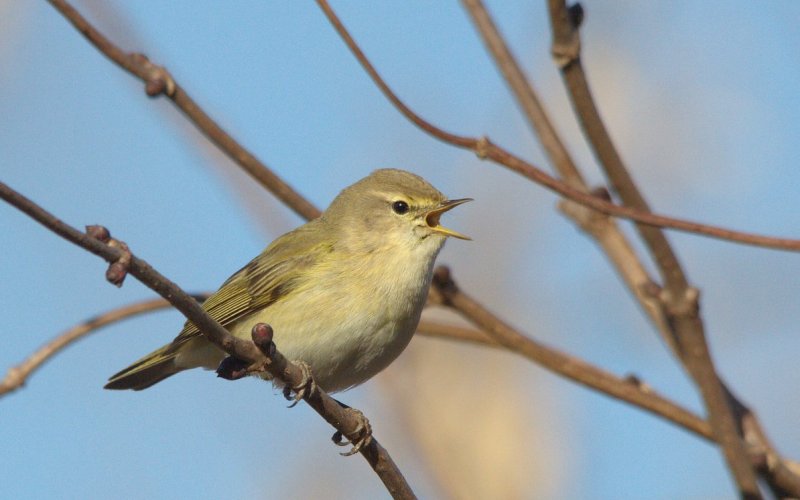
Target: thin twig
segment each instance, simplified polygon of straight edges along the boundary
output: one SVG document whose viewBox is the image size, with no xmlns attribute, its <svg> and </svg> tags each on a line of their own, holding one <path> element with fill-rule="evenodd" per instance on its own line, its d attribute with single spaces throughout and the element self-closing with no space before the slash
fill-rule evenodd
<svg viewBox="0 0 800 500">
<path fill-rule="evenodd" d="M 433 287 L 442 297 L 443 303 L 457 311 L 489 335 L 502 346 L 533 361 L 537 364 L 555 373 L 587 387 L 597 390 L 616 399 L 627 402 L 689 430 L 709 440 L 713 440 L 710 426 L 704 420 L 654 392 L 641 384 L 620 378 L 584 361 L 561 352 L 538 342 L 520 333 L 497 317 L 476 301 L 460 291 L 451 277 L 448 269 L 440 266 L 434 274 Z"/>
<path fill-rule="evenodd" d="M 502 74 L 524 114 L 554 166 L 565 180 L 574 187 L 586 189 L 582 179 L 540 102 L 533 87 L 514 57 L 486 8 L 480 0 L 462 0 L 495 63 Z M 658 298 L 658 287 L 613 219 L 565 199 L 560 206 L 561 210 L 572 219 L 599 244 L 658 331 L 673 351 L 677 352 L 674 335 L 667 323 L 663 308 Z M 769 442 L 763 432 L 751 432 L 749 436 L 745 428 L 745 439 L 759 444 L 771 459 L 764 461 L 775 465 L 771 469 L 764 466 L 762 474 L 771 485 L 776 482 L 775 476 L 780 476 L 780 487 L 796 496 L 800 495 L 800 488 L 791 489 L 798 481 L 798 477 L 792 474 L 793 467 L 782 465 L 787 460 L 780 457 Z M 553 55 L 566 57 L 558 61 L 562 64 L 579 56 L 580 40 L 568 30 L 560 40 L 567 41 Z M 748 410 L 746 422 L 755 422 L 750 428 L 760 428 L 756 416 Z M 576 12 L 569 17 L 574 23 Z M 737 405 L 743 405 L 731 395 Z"/>
<path fill-rule="evenodd" d="M 481 0 L 463 0 L 464 4 L 490 53 L 506 80 L 530 124 L 536 132 L 551 160 L 562 174 L 566 173 L 573 186 L 586 189 L 579 174 L 575 175 L 576 170 L 538 100 L 532 87 L 514 58 Z M 565 202 L 563 209 L 595 236 L 647 312 L 657 324 L 660 332 L 668 332 L 665 336 L 670 346 L 676 348 L 676 343 L 666 323 L 662 305 L 654 299 L 655 293 L 648 300 L 645 286 L 652 283 L 646 276 L 646 272 L 627 241 L 615 225 L 606 223 L 606 219 L 584 208 L 578 209 Z M 612 163 L 612 184 L 616 187 L 622 186 L 629 190 L 630 196 L 623 196 L 624 203 L 649 213 L 649 209 L 622 165 L 621 161 L 602 125 L 590 99 L 588 105 L 593 109 L 595 129 L 600 129 L 600 140 L 592 143 L 597 148 L 605 148 L 600 158 Z M 685 287 L 686 282 L 676 257 L 660 230 L 650 227 L 638 226 L 663 273 L 673 290 Z M 705 365 L 704 385 L 706 394 L 721 394 L 713 388 L 717 377 L 709 378 L 710 357 L 706 355 L 704 359 L 693 362 L 694 366 Z M 727 409 L 723 406 L 717 405 L 717 414 Z M 575 50 L 570 53 L 575 57 L 580 51 Z M 572 68 L 580 64 L 567 66 Z"/>
<path fill-rule="evenodd" d="M 536 94 L 532 84 L 526 77 L 502 37 L 488 12 L 480 0 L 462 0 L 462 4 L 470 15 L 485 45 L 517 101 L 529 125 L 539 140 L 545 152 L 562 179 L 571 186 L 582 191 L 588 191 L 585 180 L 579 171 Z"/>
<path fill-rule="evenodd" d="M 162 94 L 166 95 L 187 117 L 200 131 L 261 185 L 271 192 L 299 215 L 307 219 L 317 218 L 320 213 L 318 209 L 273 172 L 217 124 L 187 93 L 164 67 L 153 64 L 144 55 L 137 53 L 128 53 L 119 48 L 86 20 L 80 13 L 64 0 L 48 0 L 87 40 L 112 61 L 145 83 L 145 91 L 152 97 Z"/>
<path fill-rule="evenodd" d="M 507 324 L 479 303 L 460 290 L 446 267 L 442 266 L 436 269 L 432 288 L 441 304 L 452 308 L 479 327 L 501 346 L 516 354 L 524 357 L 556 374 L 647 411 L 668 421 L 711 442 L 718 442 L 711 425 L 691 412 L 661 396 L 637 377 L 619 378 L 592 365 L 535 341 Z M 763 473 L 776 495 L 783 497 L 798 498 L 797 492 L 800 487 L 800 464 L 780 456 L 769 442 L 754 415 L 732 395 L 728 395 L 741 417 L 743 433 L 751 445 L 748 449 L 748 460 Z M 442 329 L 441 338 L 448 338 L 448 333 Z M 457 334 L 454 340 L 460 340 Z"/>
<path fill-rule="evenodd" d="M 501 348 L 502 346 L 481 331 L 432 321 L 421 320 L 417 328 L 416 334 L 433 338 L 441 338 L 451 340 L 455 340 L 490 347 Z"/>
<path fill-rule="evenodd" d="M 103 313 L 73 327 L 60 335 L 27 358 L 24 362 L 10 369 L 5 379 L 0 382 L 0 396 L 5 395 L 23 386 L 32 373 L 39 368 L 49 359 L 69 345 L 97 330 L 140 314 L 173 307 L 167 300 L 157 298 L 126 305 Z M 763 454 L 763 460 L 756 460 L 760 467 L 766 471 L 767 477 L 774 477 L 775 488 L 789 495 L 798 488 L 797 477 L 792 471 L 798 468 L 798 465 L 777 455 L 771 446 L 761 448 L 759 443 L 768 442 L 757 420 L 748 408 L 739 405 L 742 415 L 745 428 L 745 435 L 753 435 L 751 441 L 759 445 L 753 452 Z M 422 320 L 419 325 L 417 333 L 429 337 L 476 344 L 498 348 L 506 348 L 482 331 L 430 321 Z M 672 419 L 673 423 L 708 440 L 712 439 L 710 428 L 698 416 L 686 420 L 692 425 L 685 425 L 685 421 Z M 619 384 L 629 384 L 633 383 L 643 390 L 647 387 L 646 383 L 631 378 L 619 379 Z M 536 362 L 536 358 L 525 352 L 510 351 Z M 204 301 L 209 293 L 191 295 L 197 301 Z M 675 405 L 677 412 L 691 413 Z M 656 392 L 648 390 L 649 394 L 660 398 Z M 657 414 L 657 409 L 645 409 Z M 551 350 L 547 346 L 539 345 L 546 350 Z M 635 401 L 627 401 L 632 404 L 639 406 Z M 433 291 L 440 293 L 437 286 Z M 664 400 L 669 405 L 675 404 Z"/>
<path fill-rule="evenodd" d="M 502 74 L 520 108 L 554 167 L 568 184 L 584 192 L 590 192 L 589 188 L 552 123 L 533 86 L 518 63 L 483 3 L 479 0 L 462 0 L 494 62 Z M 657 286 L 649 276 L 645 267 L 633 246 L 621 230 L 615 219 L 564 198 L 559 205 L 560 210 L 595 239 L 646 313 L 661 326 L 666 324 L 662 309 L 651 289 Z M 612 199 L 605 188 L 595 188 L 592 193 L 608 200 Z M 663 335 L 669 346 L 674 345 L 673 335 Z M 659 327 L 659 332 L 669 330 Z"/>
<path fill-rule="evenodd" d="M 50 230 L 67 240 L 102 258 L 113 265 L 124 255 L 130 259 L 126 271 L 167 300 L 187 318 L 195 324 L 207 339 L 233 357 L 248 363 L 254 371 L 267 370 L 274 377 L 292 388 L 306 382 L 303 370 L 294 363 L 287 361 L 277 350 L 269 361 L 253 342 L 235 337 L 205 312 L 197 301 L 141 259 L 114 246 L 109 245 L 70 226 L 0 181 L 0 197 Z M 389 492 L 396 498 L 416 498 L 407 482 L 387 452 L 376 440 L 372 440 L 359 451 L 383 482 Z M 361 435 L 360 420 L 320 389 L 316 389 L 305 399 L 309 405 L 329 423 L 354 443 Z"/>
<path fill-rule="evenodd" d="M 620 197 L 625 205 L 635 208 L 643 212 L 651 212 L 648 204 L 638 189 L 623 162 L 601 118 L 593 99 L 580 62 L 580 45 L 574 14 L 571 14 L 563 0 L 549 0 L 548 4 L 553 31 L 553 53 L 560 67 L 576 114 L 590 143 L 614 190 Z M 638 230 L 651 252 L 660 271 L 666 287 L 675 292 L 686 288 L 688 283 L 677 257 L 665 237 L 662 231 L 651 226 L 636 225 Z M 570 43 L 569 48 L 564 47 L 564 43 Z"/>
<path fill-rule="evenodd" d="M 658 227 L 663 227 L 729 241 L 768 248 L 791 251 L 800 251 L 800 240 L 760 235 L 649 213 L 643 213 L 635 209 L 614 204 L 576 189 L 556 179 L 538 168 L 494 144 L 486 136 L 480 139 L 453 134 L 435 126 L 422 118 L 401 101 L 380 76 L 325 0 L 316 0 L 345 43 L 388 100 L 407 118 L 423 130 L 444 142 L 472 151 L 482 159 L 487 159 L 504 166 L 556 193 L 580 204 L 607 214 Z"/>
<path fill-rule="evenodd" d="M 68 346 L 103 327 L 140 314 L 170 307 L 170 303 L 163 299 L 159 298 L 142 301 L 117 308 L 91 318 L 65 331 L 43 346 L 19 364 L 10 368 L 5 377 L 0 383 L 0 398 L 24 386 L 31 375 L 50 359 Z M 207 298 L 207 294 L 192 294 L 193 299 L 201 302 Z"/>
<path fill-rule="evenodd" d="M 699 313 L 698 292 L 691 287 L 676 255 L 660 228 L 638 224 L 637 228 L 652 256 L 664 281 L 664 290 L 659 296 L 671 331 L 674 336 L 678 357 L 700 390 L 715 434 L 742 496 L 756 498 L 760 497 L 757 480 L 738 430 L 733 409 L 728 403 L 724 388 L 715 370 L 704 332 L 704 326 Z M 614 144 L 600 116 L 580 60 L 580 40 L 579 26 L 583 17 L 582 8 L 578 5 L 568 8 L 564 0 L 547 0 L 553 32 L 552 52 L 562 74 L 574 111 L 591 146 L 613 188 L 625 204 L 642 212 L 651 212 L 648 204 L 638 189 Z"/>
</svg>

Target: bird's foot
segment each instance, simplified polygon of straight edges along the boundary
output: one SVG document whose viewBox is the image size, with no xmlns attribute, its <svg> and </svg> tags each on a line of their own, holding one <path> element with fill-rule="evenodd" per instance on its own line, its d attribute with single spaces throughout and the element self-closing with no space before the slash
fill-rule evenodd
<svg viewBox="0 0 800 500">
<path fill-rule="evenodd" d="M 293 362 L 301 369 L 303 376 L 301 382 L 293 386 L 285 386 L 283 390 L 284 397 L 288 400 L 294 400 L 288 407 L 291 408 L 295 406 L 299 401 L 312 394 L 317 390 L 317 385 L 314 379 L 310 366 L 302 360 L 297 360 Z M 294 392 L 294 397 L 290 394 Z"/>
<path fill-rule="evenodd" d="M 348 452 L 340 453 L 343 456 L 350 456 L 359 452 L 372 441 L 372 431 L 371 426 L 367 418 L 360 410 L 348 407 L 344 407 L 345 411 L 349 412 L 357 419 L 358 423 L 354 433 L 357 438 L 350 440 L 345 440 L 341 431 L 336 431 L 332 437 L 332 441 L 338 446 L 346 446 L 352 444 L 352 448 Z"/>
<path fill-rule="evenodd" d="M 248 375 L 247 369 L 249 365 L 245 362 L 231 356 L 228 356 L 222 360 L 216 371 L 218 377 L 228 380 L 238 380 Z"/>
</svg>

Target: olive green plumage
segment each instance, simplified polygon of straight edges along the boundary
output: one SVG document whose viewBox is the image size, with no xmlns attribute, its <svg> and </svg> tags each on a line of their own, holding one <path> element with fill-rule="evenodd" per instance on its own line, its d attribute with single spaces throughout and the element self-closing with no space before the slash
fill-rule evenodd
<svg viewBox="0 0 800 500">
<path fill-rule="evenodd" d="M 276 345 L 290 359 L 303 360 L 310 365 L 318 384 L 328 391 L 342 390 L 365 381 L 389 364 L 406 346 L 416 328 L 430 282 L 434 260 L 447 236 L 466 237 L 439 225 L 439 215 L 467 200 L 448 200 L 422 178 L 402 170 L 384 169 L 377 171 L 341 192 L 321 216 L 278 238 L 259 255 L 228 279 L 203 305 L 207 313 L 237 337 L 249 338 L 251 327 L 258 322 L 267 322 L 274 328 Z M 191 322 L 187 321 L 179 335 L 169 344 L 148 355 L 111 377 L 105 388 L 142 390 L 184 369 L 196 367 L 215 368 L 226 354 L 207 341 Z"/>
</svg>

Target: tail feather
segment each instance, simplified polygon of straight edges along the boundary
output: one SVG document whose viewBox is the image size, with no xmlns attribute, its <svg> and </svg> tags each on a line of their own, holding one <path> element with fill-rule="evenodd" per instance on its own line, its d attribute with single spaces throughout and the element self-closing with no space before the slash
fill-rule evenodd
<svg viewBox="0 0 800 500">
<path fill-rule="evenodd" d="M 175 359 L 177 353 L 173 346 L 169 344 L 149 354 L 128 367 L 110 377 L 109 381 L 104 387 L 105 389 L 120 390 L 130 389 L 138 391 L 149 387 L 166 378 L 183 370 L 176 366 Z"/>
</svg>

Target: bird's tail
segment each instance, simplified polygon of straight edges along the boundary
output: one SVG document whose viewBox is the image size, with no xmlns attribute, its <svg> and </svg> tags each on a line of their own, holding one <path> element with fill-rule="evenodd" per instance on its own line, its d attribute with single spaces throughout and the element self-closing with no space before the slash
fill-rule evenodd
<svg viewBox="0 0 800 500">
<path fill-rule="evenodd" d="M 145 389 L 159 382 L 164 379 L 185 369 L 177 366 L 175 362 L 178 351 L 173 344 L 168 344 L 144 357 L 126 368 L 110 377 L 109 381 L 104 387 L 105 389 L 122 390 L 126 389 L 139 390 Z"/>
</svg>

